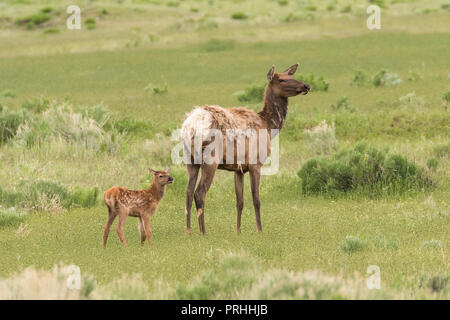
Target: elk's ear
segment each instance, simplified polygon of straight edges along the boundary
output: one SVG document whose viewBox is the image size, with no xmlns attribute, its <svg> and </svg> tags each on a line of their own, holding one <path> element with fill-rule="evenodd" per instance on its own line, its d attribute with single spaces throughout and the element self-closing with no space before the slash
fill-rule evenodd
<svg viewBox="0 0 450 320">
<path fill-rule="evenodd" d="M 273 65 L 269 71 L 267 75 L 267 78 L 269 82 L 271 81 L 275 72 L 275 66 Z"/>
<path fill-rule="evenodd" d="M 155 171 L 151 168 L 149 168 L 149 170 L 151 174 L 155 174 L 157 172 Z"/>
<path fill-rule="evenodd" d="M 286 73 L 291 76 L 295 73 L 299 65 L 299 63 L 297 63 L 295 64 L 284 71 L 282 72 L 285 73 Z"/>
<path fill-rule="evenodd" d="M 171 168 L 168 168 L 166 171 L 167 174 L 169 174 L 171 170 Z"/>
</svg>

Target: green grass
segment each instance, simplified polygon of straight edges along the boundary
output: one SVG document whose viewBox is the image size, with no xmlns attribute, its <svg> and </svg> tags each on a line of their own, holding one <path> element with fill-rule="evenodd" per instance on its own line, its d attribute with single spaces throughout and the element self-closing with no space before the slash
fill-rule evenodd
<svg viewBox="0 0 450 320">
<path fill-rule="evenodd" d="M 365 26 L 367 3 L 352 2 L 350 11 L 346 0 L 331 4 L 323 0 L 299 13 L 298 1 L 223 1 L 210 3 L 194 1 L 102 2 L 85 13 L 82 30 L 65 30 L 64 5 L 73 3 L 49 0 L 45 7 L 33 4 L 1 4 L 0 26 L 11 31 L 0 34 L 0 221 L 6 221 L 0 230 L 0 277 L 9 277 L 30 266 L 47 271 L 59 263 L 79 265 L 84 275 L 92 275 L 98 282 L 99 297 L 157 297 L 158 279 L 170 288 L 168 296 L 178 298 L 345 298 L 335 293 L 358 273 L 364 285 L 368 265 L 380 266 L 385 297 L 427 298 L 425 291 L 448 296 L 449 205 L 449 116 L 448 111 L 450 22 L 448 9 L 441 8 L 441 2 L 386 3 L 381 30 L 369 31 Z M 185 236 L 184 196 L 187 179 L 185 168 L 171 163 L 171 131 L 180 127 L 186 113 L 196 105 L 215 104 L 227 107 L 242 105 L 258 109 L 268 69 L 274 64 L 279 72 L 296 62 L 301 63 L 296 76 L 314 86 L 309 95 L 291 98 L 286 123 L 280 137 L 280 173 L 262 177 L 261 190 L 263 233 L 257 234 L 248 177 L 245 182 L 245 203 L 241 236 L 234 233 L 236 216 L 233 175 L 219 171 L 207 196 L 205 212 L 207 235 L 201 237 L 193 211 L 193 235 Z M 400 193 L 381 188 L 376 198 L 356 189 L 339 197 L 305 194 L 298 172 L 311 158 L 352 150 L 362 139 L 379 150 L 389 147 L 389 151 L 408 163 L 427 171 L 435 185 Z M 130 217 L 124 229 L 129 248 L 122 248 L 113 226 L 106 251 L 101 248 L 101 238 L 107 214 L 101 198 L 104 191 L 115 184 L 135 190 L 149 186 L 148 166 L 159 170 L 171 167 L 176 182 L 168 187 L 167 193 L 151 223 L 154 239 L 152 247 L 140 247 L 136 220 Z M 52 17 L 29 30 L 14 21 L 36 15 Z M 328 135 L 312 137 L 310 132 L 325 120 L 332 128 Z M 241 256 L 255 263 L 265 278 L 259 279 Z M 225 262 L 223 256 L 233 251 L 240 259 Z M 11 214 L 10 207 L 23 208 L 28 215 Z M 336 287 L 323 288 L 329 276 L 336 280 Z M 392 85 L 393 73 L 404 81 Z M 311 297 L 297 294 L 310 287 Z M 438 10 L 426 14 L 413 8 Z M 411 81 L 411 70 L 421 70 Z M 55 193 L 63 203 L 53 202 Z"/>
</svg>

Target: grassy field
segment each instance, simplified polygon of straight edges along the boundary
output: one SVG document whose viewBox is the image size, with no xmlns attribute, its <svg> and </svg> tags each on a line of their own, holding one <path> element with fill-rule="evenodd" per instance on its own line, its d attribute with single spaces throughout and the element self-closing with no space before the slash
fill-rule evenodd
<svg viewBox="0 0 450 320">
<path fill-rule="evenodd" d="M 4 297 L 11 297 L 13 283 L 22 283 L 17 297 L 52 297 L 50 292 L 29 293 L 20 279 L 48 279 L 53 266 L 74 264 L 97 282 L 92 298 L 449 298 L 449 247 L 450 241 L 449 164 L 450 18 L 448 1 L 381 1 L 382 29 L 371 31 L 366 28 L 368 1 L 207 1 L 109 1 L 81 2 L 82 30 L 67 30 L 65 9 L 73 1 L 6 1 L 0 3 L 0 287 Z M 196 105 L 215 104 L 227 107 L 242 105 L 258 110 L 258 99 L 240 103 L 235 92 L 263 85 L 272 63 L 280 71 L 299 61 L 299 75 L 323 76 L 329 87 L 325 92 L 313 88 L 309 95 L 291 98 L 286 124 L 280 136 L 280 171 L 275 175 L 261 178 L 262 234 L 256 231 L 248 177 L 246 181 L 242 235 L 234 232 L 236 216 L 233 174 L 219 171 L 205 202 L 206 236 L 200 236 L 194 214 L 192 236 L 185 236 L 184 195 L 188 177 L 183 166 L 171 164 L 171 131 L 180 127 L 186 113 Z M 321 156 L 331 159 L 336 153 L 353 147 L 363 140 L 378 149 L 403 156 L 420 168 L 432 183 L 428 188 L 411 185 L 399 192 L 382 188 L 373 194 L 354 190 L 338 193 L 305 194 L 298 172 L 309 159 Z M 124 233 L 130 248 L 123 249 L 113 229 L 106 251 L 101 248 L 101 237 L 107 214 L 101 199 L 104 191 L 114 184 L 133 189 L 149 186 L 149 167 L 160 169 L 171 167 L 175 178 L 151 223 L 154 245 L 140 247 L 136 220 L 128 219 Z M 381 290 L 365 289 L 368 265 L 380 266 Z M 327 135 L 314 135 L 314 128 L 325 119 L 328 125 Z M 378 85 L 373 79 L 382 72 L 387 69 L 386 85 Z M 29 24 L 33 15 L 47 14 L 43 22 Z M 311 286 L 315 294 L 301 294 Z"/>
</svg>

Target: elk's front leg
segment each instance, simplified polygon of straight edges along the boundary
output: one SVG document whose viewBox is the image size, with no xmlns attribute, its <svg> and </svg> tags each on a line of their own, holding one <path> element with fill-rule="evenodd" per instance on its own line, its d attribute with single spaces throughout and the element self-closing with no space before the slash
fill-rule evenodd
<svg viewBox="0 0 450 320">
<path fill-rule="evenodd" d="M 253 201 L 255 212 L 257 231 L 260 232 L 262 231 L 261 219 L 260 216 L 260 199 L 259 194 L 260 172 L 260 167 L 258 166 L 252 166 L 249 171 L 250 171 L 251 188 Z"/>
<path fill-rule="evenodd" d="M 243 188 L 244 182 L 244 174 L 240 172 L 235 172 L 234 182 L 235 182 L 236 203 L 237 213 L 237 224 L 236 229 L 237 233 L 240 233 L 241 221 L 241 217 L 244 204 Z"/>
</svg>

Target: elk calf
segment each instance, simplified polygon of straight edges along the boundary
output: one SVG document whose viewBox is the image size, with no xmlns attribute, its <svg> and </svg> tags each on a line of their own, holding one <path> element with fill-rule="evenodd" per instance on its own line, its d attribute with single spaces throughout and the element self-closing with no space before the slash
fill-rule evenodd
<svg viewBox="0 0 450 320">
<path fill-rule="evenodd" d="M 154 175 L 152 183 L 148 189 L 136 191 L 115 186 L 107 190 L 104 195 L 104 201 L 108 209 L 108 217 L 103 236 L 103 248 L 105 248 L 111 225 L 117 215 L 119 219 L 116 230 L 120 240 L 123 246 L 127 246 L 124 236 L 124 228 L 125 222 L 128 216 L 137 217 L 139 225 L 141 245 L 143 245 L 147 237 L 150 246 L 152 242 L 152 234 L 149 222 L 152 215 L 156 212 L 158 205 L 165 193 L 166 185 L 171 183 L 175 180 L 169 175 L 170 169 L 163 171 L 155 171 L 150 168 L 150 172 Z"/>
</svg>

